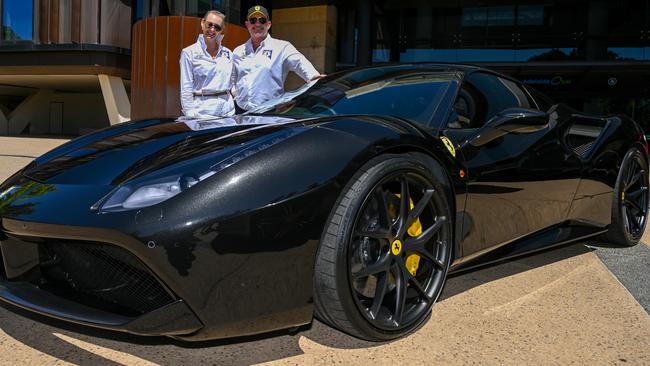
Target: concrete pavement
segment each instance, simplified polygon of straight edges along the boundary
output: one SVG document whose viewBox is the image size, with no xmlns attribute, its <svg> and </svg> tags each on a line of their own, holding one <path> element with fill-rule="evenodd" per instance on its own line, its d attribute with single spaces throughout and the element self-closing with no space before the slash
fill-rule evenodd
<svg viewBox="0 0 650 366">
<path fill-rule="evenodd" d="M 127 365 L 178 364 L 329 364 L 333 363 L 358 364 L 524 364 L 650 364 L 650 316 L 614 273 L 624 278 L 618 267 L 631 263 L 621 259 L 610 262 L 611 255 L 644 258 L 646 247 L 631 248 L 640 253 L 580 243 L 459 275 L 449 279 L 440 302 L 435 305 L 432 316 L 418 332 L 398 341 L 379 344 L 364 342 L 340 333 L 317 321 L 309 328 L 292 335 L 283 332 L 254 337 L 196 344 L 179 343 L 165 338 L 146 338 L 95 330 L 33 315 L 7 305 L 0 306 L 0 364 L 38 364 L 51 365 L 72 364 Z M 40 154 L 66 140 L 0 137 L 0 180 L 5 178 Z M 636 292 L 647 290 L 649 284 L 637 281 L 626 285 Z M 643 269 L 628 270 L 632 277 Z M 609 270 L 604 261 L 614 270 Z"/>
<path fill-rule="evenodd" d="M 650 313 L 650 248 L 645 245 L 638 245 L 631 248 L 609 247 L 599 243 L 599 247 L 595 247 L 595 252 L 598 257 L 624 286 L 625 286 L 645 310 Z"/>
</svg>

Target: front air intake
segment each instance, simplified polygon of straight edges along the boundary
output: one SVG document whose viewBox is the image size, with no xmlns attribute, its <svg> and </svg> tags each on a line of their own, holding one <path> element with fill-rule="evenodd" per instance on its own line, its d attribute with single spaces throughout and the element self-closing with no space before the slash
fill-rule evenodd
<svg viewBox="0 0 650 366">
<path fill-rule="evenodd" d="M 174 299 L 161 284 L 140 261 L 137 257 L 125 250 L 115 246 L 96 243 L 47 242 L 40 244 L 41 270 L 44 283 L 40 287 L 61 296 L 107 311 L 127 316 L 138 316 L 172 303 Z"/>
</svg>

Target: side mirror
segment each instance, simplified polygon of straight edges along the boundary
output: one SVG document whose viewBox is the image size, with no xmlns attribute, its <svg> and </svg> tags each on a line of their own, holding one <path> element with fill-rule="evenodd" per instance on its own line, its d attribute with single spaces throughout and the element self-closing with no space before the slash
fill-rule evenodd
<svg viewBox="0 0 650 366">
<path fill-rule="evenodd" d="M 549 117 L 547 113 L 537 110 L 521 108 L 509 108 L 499 113 L 489 120 L 484 126 L 479 129 L 475 135 L 468 140 L 468 143 L 476 147 L 482 146 L 500 137 L 510 133 L 521 134 L 533 133 L 546 129 L 549 125 Z"/>
</svg>

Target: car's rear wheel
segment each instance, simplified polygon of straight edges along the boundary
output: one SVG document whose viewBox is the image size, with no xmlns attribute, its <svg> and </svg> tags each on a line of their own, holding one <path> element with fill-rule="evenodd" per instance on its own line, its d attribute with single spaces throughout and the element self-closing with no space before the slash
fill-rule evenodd
<svg viewBox="0 0 650 366">
<path fill-rule="evenodd" d="M 623 246 L 633 246 L 637 244 L 642 236 L 647 222 L 648 204 L 648 165 L 642 153 L 638 149 L 634 148 L 628 151 L 622 161 L 615 187 L 612 208 L 611 224 L 606 235 L 607 240 L 612 243 Z"/>
<path fill-rule="evenodd" d="M 402 155 L 384 155 L 374 159 L 364 166 L 347 185 L 332 212 L 318 251 L 315 273 L 315 300 L 317 317 L 342 331 L 364 339 L 376 341 L 387 340 L 403 336 L 418 327 L 427 317 L 433 304 L 442 291 L 452 253 L 452 214 L 449 191 L 443 169 L 436 161 L 425 155 L 413 153 Z"/>
</svg>

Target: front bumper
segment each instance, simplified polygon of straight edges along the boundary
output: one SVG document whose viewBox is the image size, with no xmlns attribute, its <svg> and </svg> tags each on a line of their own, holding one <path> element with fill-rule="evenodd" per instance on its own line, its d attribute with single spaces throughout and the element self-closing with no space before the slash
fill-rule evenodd
<svg viewBox="0 0 650 366">
<path fill-rule="evenodd" d="M 33 312 L 62 320 L 93 327 L 117 331 L 121 331 L 139 335 L 157 335 L 176 336 L 194 333 L 203 326 L 182 300 L 178 300 L 166 306 L 137 317 L 130 317 L 112 313 L 73 302 L 49 293 L 32 284 L 21 282 L 13 282 L 5 280 L 0 280 L 0 300 Z"/>
<path fill-rule="evenodd" d="M 129 251 L 114 244 L 103 242 L 97 243 L 98 237 L 111 237 L 121 241 L 126 240 L 114 232 L 109 236 L 95 234 L 107 234 L 105 229 L 83 229 L 5 219 L 1 222 L 6 235 L 0 234 L 0 300 L 33 312 L 59 319 L 89 326 L 141 335 L 183 336 L 197 332 L 204 326 L 185 302 L 174 295 L 153 273 L 150 268 Z"/>
<path fill-rule="evenodd" d="M 46 194 L 11 203 L 0 217 L 0 241 L 17 240 L 21 252 L 27 252 L 28 244 L 70 243 L 81 246 L 99 244 L 122 249 L 139 261 L 172 298 L 165 306 L 181 299 L 201 327 L 184 326 L 163 333 L 148 329 L 146 334 L 157 335 L 168 334 L 180 339 L 196 341 L 251 335 L 308 324 L 313 317 L 313 266 L 320 229 L 312 224 L 315 220 L 319 222 L 322 217 L 314 214 L 314 198 L 317 192 L 260 209 L 239 211 L 229 215 L 212 212 L 196 221 L 197 209 L 182 202 L 169 206 L 155 206 L 135 212 L 128 211 L 101 215 L 87 213 L 88 207 L 71 199 L 73 188 L 57 186 Z M 43 260 L 33 253 L 23 260 L 28 266 L 21 270 L 21 263 L 12 264 L 18 272 L 7 275 L 5 265 L 0 266 L 0 279 L 13 283 L 21 282 L 45 290 L 29 270 Z M 59 316 L 48 300 L 19 297 L 27 309 L 78 323 L 78 313 L 68 311 Z M 116 320 L 97 322 L 97 317 L 92 317 L 91 326 L 113 329 L 135 332 L 126 325 L 132 321 L 113 316 Z M 126 314 L 131 318 L 142 317 L 159 308 L 153 306 L 136 315 Z M 0 295 L 0 300 L 11 302 L 11 296 Z M 84 301 L 83 306 L 97 309 Z M 100 308 L 111 315 L 116 312 Z M 80 304 L 74 298 L 67 301 Z"/>
</svg>

